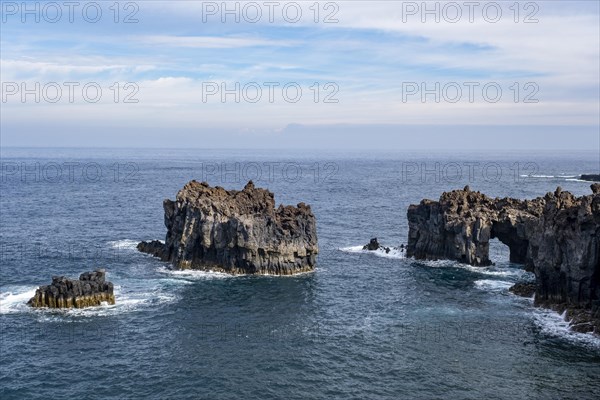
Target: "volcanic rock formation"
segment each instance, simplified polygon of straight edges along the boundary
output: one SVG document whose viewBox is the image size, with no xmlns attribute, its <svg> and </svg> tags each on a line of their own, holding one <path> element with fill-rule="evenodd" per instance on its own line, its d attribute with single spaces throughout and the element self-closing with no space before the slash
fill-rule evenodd
<svg viewBox="0 0 600 400">
<path fill-rule="evenodd" d="M 580 316 L 583 309 L 593 321 L 587 328 L 600 332 L 600 184 L 592 184 L 593 194 L 578 198 L 558 187 L 555 192 L 532 200 L 490 198 L 478 192 L 471 191 L 467 185 L 466 189 L 443 193 L 438 201 L 424 200 L 418 205 L 411 205 L 408 210 L 409 232 L 407 255 L 420 259 L 449 259 L 477 266 L 492 264 L 489 258 L 489 240 L 496 237 L 510 248 L 510 262 L 523 264 L 536 275 L 535 304 L 562 311 L 566 309 L 569 314 Z"/>
<path fill-rule="evenodd" d="M 178 269 L 197 269 L 219 271 L 235 274 L 264 274 L 287 275 L 314 270 L 318 250 L 315 218 L 309 206 L 301 202 L 295 207 L 281 205 L 275 209 L 274 195 L 267 190 L 254 187 L 252 180 L 240 191 L 232 190 L 228 191 L 218 186 L 213 188 L 204 182 L 191 181 L 178 192 L 175 201 L 166 200 L 162 203 L 165 211 L 164 221 L 167 228 L 165 244 L 158 241 L 142 242 L 137 246 L 138 250 L 151 254 L 171 263 Z"/>
<path fill-rule="evenodd" d="M 518 296 L 525 297 L 533 297 L 536 291 L 536 284 L 534 283 L 522 282 L 518 282 L 509 288 L 509 291 L 513 293 Z"/>
<path fill-rule="evenodd" d="M 66 308 L 81 308 L 93 306 L 99 306 L 103 302 L 110 304 L 115 304 L 115 298 L 113 292 L 113 283 L 105 281 L 106 270 L 102 269 L 81 274 L 79 280 L 71 280 L 63 276 L 56 276 L 52 278 L 52 283 L 47 286 L 42 286 L 37 289 L 34 297 L 29 300 L 28 304 L 33 307 Z"/>
<path fill-rule="evenodd" d="M 373 251 L 378 250 L 381 246 L 378 241 L 377 238 L 372 238 L 368 244 L 364 246 L 363 245 L 363 250 Z"/>
<path fill-rule="evenodd" d="M 581 180 L 591 181 L 596 182 L 600 182 L 600 174 L 582 174 L 580 177 Z"/>
<path fill-rule="evenodd" d="M 372 238 L 369 243 L 363 246 L 362 250 L 375 251 L 380 250 L 385 252 L 386 254 L 393 250 L 404 252 L 405 247 L 403 243 L 400 247 L 388 247 L 380 245 L 377 238 Z"/>
</svg>

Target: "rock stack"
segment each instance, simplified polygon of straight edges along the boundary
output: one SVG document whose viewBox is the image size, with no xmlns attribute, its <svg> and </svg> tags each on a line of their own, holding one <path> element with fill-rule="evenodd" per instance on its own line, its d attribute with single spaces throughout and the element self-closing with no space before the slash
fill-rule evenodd
<svg viewBox="0 0 600 400">
<path fill-rule="evenodd" d="M 165 200 L 163 204 L 165 213 L 164 220 L 167 230 L 165 242 L 141 242 L 137 249 L 172 263 L 177 269 L 196 269 L 218 271 L 234 274 L 260 274 L 289 275 L 313 270 L 318 251 L 315 216 L 311 212 L 311 207 L 300 202 L 296 207 L 279 205 L 276 209 L 273 192 L 255 187 L 251 180 L 241 191 L 227 190 L 221 187 L 211 187 L 205 182 L 190 181 L 178 193 L 175 201 Z"/>
<path fill-rule="evenodd" d="M 33 307 L 66 308 L 81 308 L 94 306 L 98 306 L 105 302 L 109 304 L 115 304 L 115 299 L 113 291 L 113 283 L 105 281 L 106 270 L 102 269 L 91 272 L 87 272 L 80 275 L 79 280 L 71 280 L 63 276 L 56 276 L 52 278 L 52 283 L 47 286 L 42 286 L 37 289 L 34 297 L 29 300 L 28 304 Z"/>
</svg>

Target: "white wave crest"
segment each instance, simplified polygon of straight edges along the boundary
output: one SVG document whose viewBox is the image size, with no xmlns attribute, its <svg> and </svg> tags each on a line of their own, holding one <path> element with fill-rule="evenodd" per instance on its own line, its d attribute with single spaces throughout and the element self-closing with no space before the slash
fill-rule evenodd
<svg viewBox="0 0 600 400">
<path fill-rule="evenodd" d="M 32 298 L 35 294 L 37 287 L 22 286 L 12 288 L 6 292 L 0 293 L 0 314 L 7 314 L 18 313 L 30 310 L 30 307 L 26 304 L 28 300 Z"/>
<path fill-rule="evenodd" d="M 511 287 L 513 283 L 505 281 L 497 280 L 489 280 L 486 279 L 482 280 L 476 280 L 474 283 L 477 288 L 485 290 L 499 291 L 503 291 Z"/>
<path fill-rule="evenodd" d="M 111 248 L 122 250 L 136 250 L 138 245 L 139 241 L 128 239 L 122 239 L 124 240 L 109 241 L 108 244 Z"/>
<path fill-rule="evenodd" d="M 563 339 L 575 344 L 589 346 L 600 349 L 600 338 L 590 333 L 583 333 L 575 332 L 569 329 L 570 322 L 566 320 L 565 321 L 566 313 L 560 314 L 552 310 L 537 308 L 534 311 L 534 320 L 536 324 L 540 328 L 542 333 L 552 337 Z"/>
<path fill-rule="evenodd" d="M 535 178 L 554 178 L 557 176 L 551 175 L 546 175 L 536 174 L 532 174 L 530 175 L 520 175 L 520 177 Z"/>
<path fill-rule="evenodd" d="M 504 269 L 492 267 L 478 267 L 467 265 L 460 264 L 460 267 L 469 270 L 469 271 L 485 275 L 494 276 L 498 276 L 507 277 L 512 276 L 517 277 L 521 277 L 528 274 L 525 270 L 519 269 Z"/>
<path fill-rule="evenodd" d="M 221 279 L 230 278 L 244 275 L 234 275 L 228 274 L 221 272 L 210 271 L 196 270 L 172 270 L 165 267 L 160 267 L 156 269 L 159 273 L 167 275 L 171 277 L 173 281 L 194 281 L 212 279 Z"/>
<path fill-rule="evenodd" d="M 554 179 L 556 178 L 570 180 L 569 178 L 578 178 L 578 175 L 553 175 L 533 174 L 529 175 L 525 174 L 524 175 L 520 175 L 520 177 L 527 178 L 549 179 Z"/>
<path fill-rule="evenodd" d="M 491 266 L 487 267 L 479 267 L 461 263 L 450 260 L 437 260 L 433 261 L 427 260 L 418 260 L 418 262 L 432 268 L 456 268 L 465 270 L 479 274 L 491 276 L 512 277 L 516 277 L 521 278 L 529 275 L 530 273 L 522 269 L 514 268 L 503 268 Z"/>
<path fill-rule="evenodd" d="M 349 253 L 366 254 L 370 254 L 381 257 L 395 259 L 405 259 L 405 253 L 401 249 L 395 248 L 390 248 L 390 252 L 386 252 L 382 247 L 376 250 L 364 250 L 362 246 L 352 246 L 348 247 L 343 247 L 338 250 Z"/>
<path fill-rule="evenodd" d="M 576 178 L 569 178 L 564 180 L 568 181 L 577 182 L 592 183 L 591 181 L 584 180 Z"/>
</svg>

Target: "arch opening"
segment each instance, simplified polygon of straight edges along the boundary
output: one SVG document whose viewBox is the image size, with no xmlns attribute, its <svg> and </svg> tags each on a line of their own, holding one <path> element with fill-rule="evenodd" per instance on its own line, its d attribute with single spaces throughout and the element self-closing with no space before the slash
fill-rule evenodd
<svg viewBox="0 0 600 400">
<path fill-rule="evenodd" d="M 529 242 L 525 237 L 525 233 L 523 229 L 519 229 L 520 225 L 513 225 L 509 220 L 500 222 L 498 221 L 493 223 L 491 231 L 490 239 L 495 239 L 507 246 L 509 251 L 508 258 L 511 263 L 529 265 L 531 257 L 528 253 L 529 249 Z"/>
</svg>

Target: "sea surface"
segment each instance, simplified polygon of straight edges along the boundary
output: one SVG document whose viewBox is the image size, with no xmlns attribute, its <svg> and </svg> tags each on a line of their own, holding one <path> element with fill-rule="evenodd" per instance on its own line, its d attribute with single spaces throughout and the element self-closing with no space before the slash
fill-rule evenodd
<svg viewBox="0 0 600 400">
<path fill-rule="evenodd" d="M 572 399 L 600 399 L 600 341 L 590 335 L 570 333 L 560 315 L 533 307 L 531 299 L 515 297 L 507 288 L 516 281 L 534 279 L 519 265 L 509 263 L 507 248 L 496 240 L 492 245 L 493 267 L 477 268 L 448 261 L 422 262 L 404 258 L 403 251 L 365 252 L 360 248 L 375 236 L 385 246 L 398 246 L 407 242 L 406 208 L 424 198 L 437 199 L 443 191 L 469 186 L 491 196 L 529 198 L 541 196 L 559 186 L 578 195 L 591 193 L 590 183 L 577 180 L 579 173 L 600 173 L 598 152 L 520 153 L 351 152 L 299 151 L 101 149 L 41 149 L 5 148 L 1 150 L 0 391 L 1 400 L 64 398 L 99 399 Z M 232 276 L 209 272 L 171 271 L 168 265 L 134 249 L 140 240 L 164 239 L 162 203 L 192 179 L 239 190 L 250 179 L 274 192 L 277 204 L 310 203 L 317 218 L 320 253 L 316 271 L 291 277 L 261 276 Z M 75 276 L 98 267 L 107 268 L 108 279 L 115 284 L 117 305 L 70 311 L 32 310 L 26 304 L 38 285 L 49 284 L 53 275 Z"/>
</svg>

